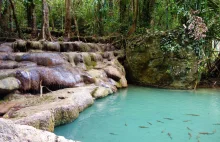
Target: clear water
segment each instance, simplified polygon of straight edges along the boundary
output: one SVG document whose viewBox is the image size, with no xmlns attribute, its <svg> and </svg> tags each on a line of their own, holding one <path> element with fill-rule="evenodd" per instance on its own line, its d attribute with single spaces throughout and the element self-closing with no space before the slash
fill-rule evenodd
<svg viewBox="0 0 220 142">
<path fill-rule="evenodd" d="M 80 114 L 79 118 L 72 123 L 55 128 L 55 133 L 66 137 L 67 138 L 84 142 L 189 142 L 187 141 L 196 142 L 220 142 L 220 125 L 213 125 L 220 122 L 220 90 L 207 89 L 203 89 L 195 91 L 166 90 L 162 89 L 156 89 L 132 86 L 123 90 L 119 90 L 119 92 L 103 99 L 97 100 L 94 105 Z M 208 135 L 198 134 L 201 132 L 206 132 L 211 133 Z M 187 114 L 194 114 L 200 116 L 185 115 Z M 170 118 L 174 120 L 163 119 L 165 118 Z M 147 127 L 149 128 L 142 128 Z"/>
</svg>

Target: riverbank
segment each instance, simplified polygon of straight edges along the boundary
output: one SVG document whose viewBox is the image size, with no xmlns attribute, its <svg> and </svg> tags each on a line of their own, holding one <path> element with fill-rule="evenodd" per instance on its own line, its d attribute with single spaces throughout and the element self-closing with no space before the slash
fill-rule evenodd
<svg viewBox="0 0 220 142">
<path fill-rule="evenodd" d="M 90 106 L 94 103 L 94 99 L 104 97 L 112 93 L 110 89 L 104 87 L 100 87 L 95 85 L 90 85 L 82 87 L 74 88 L 69 88 L 60 90 L 45 94 L 43 96 L 29 95 L 23 95 L 21 96 L 17 94 L 10 95 L 8 101 L 0 104 L 2 105 L 5 104 L 3 108 L 7 108 L 7 106 L 16 102 L 20 104 L 19 106 L 15 106 L 11 108 L 3 117 L 4 119 L 0 119 L 1 126 L 4 126 L 3 129 L 9 129 L 8 125 L 10 125 L 10 131 L 16 130 L 22 128 L 22 133 L 27 133 L 23 130 L 28 130 L 28 137 L 23 137 L 21 134 L 16 137 L 14 134 L 11 134 L 7 131 L 0 131 L 0 141 L 5 139 L 4 135 L 6 134 L 11 136 L 12 140 L 16 139 L 21 140 L 28 139 L 28 138 L 37 142 L 42 141 L 42 142 L 46 141 L 51 142 L 56 138 L 59 142 L 64 142 L 69 141 L 65 139 L 55 136 L 55 135 L 45 131 L 48 131 L 53 132 L 55 127 L 64 124 L 69 123 L 75 120 L 83 110 Z M 45 138 L 50 137 L 49 140 Z M 31 125 L 33 127 L 27 127 Z M 40 130 L 45 130 L 41 132 Z M 9 121 L 5 119 L 9 119 Z"/>
<path fill-rule="evenodd" d="M 43 130 L 53 132 L 55 127 L 61 125 L 74 121 L 82 111 L 93 104 L 95 99 L 102 98 L 117 91 L 117 89 L 127 87 L 127 82 L 125 78 L 125 68 L 119 63 L 118 58 L 123 57 L 123 52 L 110 44 L 89 43 L 77 42 L 57 42 L 29 41 L 19 40 L 13 43 L 4 43 L 0 45 L 0 96 L 0 116 L 4 119 L 12 120 L 14 124 L 28 125 Z"/>
</svg>

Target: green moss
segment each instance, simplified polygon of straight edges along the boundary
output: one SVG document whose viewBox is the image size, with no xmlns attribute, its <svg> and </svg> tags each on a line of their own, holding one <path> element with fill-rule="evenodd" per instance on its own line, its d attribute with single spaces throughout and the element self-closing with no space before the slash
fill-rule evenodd
<svg viewBox="0 0 220 142">
<path fill-rule="evenodd" d="M 82 52 L 89 52 L 90 51 L 90 47 L 85 43 L 80 43 L 79 45 L 81 53 Z"/>
<path fill-rule="evenodd" d="M 192 69 L 190 70 L 186 68 L 192 68 L 196 63 L 195 56 L 190 53 L 194 51 L 189 51 L 186 49 L 181 49 L 181 54 L 180 52 L 176 53 L 164 54 L 160 47 L 160 36 L 143 36 L 145 35 L 137 37 L 131 37 L 127 40 L 126 55 L 126 65 L 128 77 L 129 81 L 140 85 L 153 86 L 157 86 L 168 88 L 183 88 L 183 86 L 190 86 L 191 82 L 196 78 L 195 76 L 196 70 Z M 179 86 L 176 86 L 170 84 L 175 84 Z M 186 61 L 188 62 L 189 66 L 187 65 Z M 187 90 L 190 87 L 186 87 Z M 173 83 L 174 82 L 179 82 L 177 83 Z"/>
<path fill-rule="evenodd" d="M 43 44 L 41 42 L 37 41 L 32 41 L 31 40 L 30 45 L 32 49 L 37 49 L 42 50 L 43 48 Z"/>
<path fill-rule="evenodd" d="M 84 62 L 87 66 L 91 66 L 91 61 L 92 63 L 90 55 L 88 53 L 84 53 L 82 54 Z"/>
<path fill-rule="evenodd" d="M 97 64 L 97 62 L 93 61 L 92 60 L 91 64 L 94 68 Z"/>
</svg>

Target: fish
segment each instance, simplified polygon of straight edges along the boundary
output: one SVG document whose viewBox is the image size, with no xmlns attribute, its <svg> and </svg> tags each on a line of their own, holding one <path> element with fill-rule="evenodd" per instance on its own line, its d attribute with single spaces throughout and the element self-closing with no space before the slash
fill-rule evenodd
<svg viewBox="0 0 220 142">
<path fill-rule="evenodd" d="M 215 133 L 203 132 L 199 132 L 199 134 L 208 135 L 214 134 Z"/>
<path fill-rule="evenodd" d="M 165 129 L 160 132 L 163 133 L 164 133 L 166 129 Z"/>
<path fill-rule="evenodd" d="M 188 133 L 189 137 L 189 141 L 191 139 L 192 135 L 191 133 Z"/>
<path fill-rule="evenodd" d="M 146 122 L 151 125 L 153 125 L 149 122 Z"/>
<path fill-rule="evenodd" d="M 199 116 L 201 115 L 195 114 L 186 114 L 185 115 L 195 116 Z"/>
<path fill-rule="evenodd" d="M 149 127 L 143 126 L 139 126 L 139 128 L 147 128 Z"/>
<path fill-rule="evenodd" d="M 172 141 L 172 138 L 171 133 L 167 133 L 167 134 L 170 138 Z"/>
<path fill-rule="evenodd" d="M 125 125 L 126 126 L 127 126 L 126 122 Z"/>
<path fill-rule="evenodd" d="M 185 120 L 182 122 L 188 122 L 192 120 L 190 120 Z"/>
<path fill-rule="evenodd" d="M 188 127 L 186 128 L 191 131 L 193 131 Z"/>
<path fill-rule="evenodd" d="M 116 135 L 118 134 L 112 133 L 108 133 L 112 135 Z"/>
<path fill-rule="evenodd" d="M 171 118 L 163 118 L 169 120 L 174 120 Z"/>
<path fill-rule="evenodd" d="M 164 123 L 164 122 L 157 120 L 157 122 Z"/>
<path fill-rule="evenodd" d="M 212 124 L 215 125 L 220 125 L 220 123 L 214 123 L 216 124 Z"/>
</svg>

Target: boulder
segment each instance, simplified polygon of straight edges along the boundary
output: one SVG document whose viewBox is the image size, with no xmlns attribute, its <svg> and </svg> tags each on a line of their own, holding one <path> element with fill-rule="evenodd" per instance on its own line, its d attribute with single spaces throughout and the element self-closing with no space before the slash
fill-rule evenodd
<svg viewBox="0 0 220 142">
<path fill-rule="evenodd" d="M 109 61 L 113 60 L 115 57 L 113 52 L 104 52 L 103 54 L 103 58 L 108 60 Z"/>
<path fill-rule="evenodd" d="M 5 95 L 14 91 L 15 90 L 19 89 L 21 84 L 19 80 L 13 77 L 10 77 L 0 80 L 0 93 L 1 97 L 3 95 Z"/>
<path fill-rule="evenodd" d="M 111 79 L 107 78 L 97 78 L 95 79 L 95 83 L 97 86 L 106 87 L 104 88 L 108 88 L 112 91 L 110 92 L 117 92 L 117 87 L 119 84 L 115 81 Z"/>
<path fill-rule="evenodd" d="M 60 52 L 61 48 L 60 50 L 60 46 L 59 42 L 45 42 L 44 45 L 44 49 L 48 51 L 55 51 Z"/>
<path fill-rule="evenodd" d="M 101 49 L 99 45 L 94 43 L 87 43 L 87 44 L 90 48 L 92 52 L 102 51 L 101 50 Z"/>
<path fill-rule="evenodd" d="M 25 52 L 29 49 L 27 49 L 27 44 L 28 42 L 24 40 L 19 40 L 21 39 L 17 40 L 15 40 L 17 41 L 13 43 L 14 50 L 17 51 L 21 52 Z"/>
<path fill-rule="evenodd" d="M 39 41 L 28 41 L 27 44 L 27 49 L 30 50 L 43 50 L 43 43 Z"/>
<path fill-rule="evenodd" d="M 91 57 L 91 60 L 95 62 L 102 62 L 103 61 L 103 57 L 102 57 L 101 53 L 95 52 L 97 53 L 90 53 Z"/>
<path fill-rule="evenodd" d="M 61 136 L 57 136 L 54 134 L 50 132 L 39 130 L 33 127 L 24 125 L 14 124 L 12 121 L 4 119 L 0 119 L 0 141 L 3 142 L 41 142 L 75 142 L 72 140 L 68 140 Z"/>
<path fill-rule="evenodd" d="M 111 78 L 115 80 L 115 81 L 119 81 L 121 79 L 122 75 L 122 73 L 116 68 L 112 66 L 108 66 L 104 68 L 104 70 L 109 78 Z"/>
<path fill-rule="evenodd" d="M 91 52 L 92 50 L 88 44 L 83 42 L 75 42 L 75 45 L 76 43 L 79 47 L 79 51 L 82 52 Z"/>
<path fill-rule="evenodd" d="M 180 50 L 173 52 L 166 52 L 162 50 L 161 46 L 161 42 L 163 35 L 152 36 L 146 35 L 139 35 L 130 38 L 127 43 L 126 52 L 126 62 L 125 66 L 127 71 L 127 77 L 130 82 L 136 84 L 146 86 L 150 86 L 162 88 L 185 89 L 193 89 L 197 80 L 199 75 L 197 71 L 197 61 L 196 56 L 193 50 L 188 49 L 184 47 L 181 47 Z"/>
<path fill-rule="evenodd" d="M 125 77 L 124 76 L 119 80 L 121 81 L 119 81 L 122 88 L 124 88 L 128 87 L 127 81 Z"/>
<path fill-rule="evenodd" d="M 4 43 L 0 45 L 0 52 L 13 52 L 12 44 L 10 43 Z"/>
<path fill-rule="evenodd" d="M 73 42 L 63 42 L 61 43 L 60 44 L 60 51 L 63 52 L 70 52 L 79 51 L 79 47 L 77 43 Z"/>
<path fill-rule="evenodd" d="M 6 78 L 11 77 L 15 77 L 16 73 L 16 70 L 14 69 L 3 69 L 5 70 L 0 70 L 0 80 Z"/>
<path fill-rule="evenodd" d="M 103 98 L 109 95 L 109 94 L 113 93 L 111 90 L 111 89 L 103 87 L 97 87 L 92 94 L 93 97 L 97 99 L 99 98 Z"/>
</svg>

